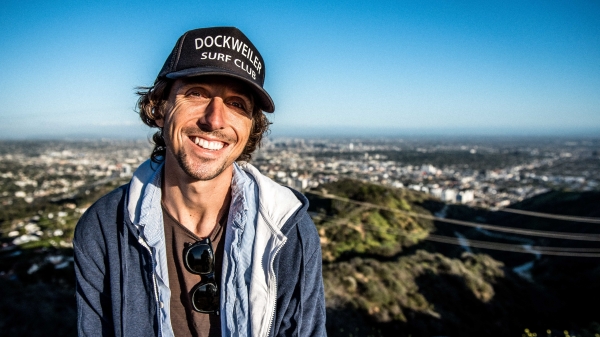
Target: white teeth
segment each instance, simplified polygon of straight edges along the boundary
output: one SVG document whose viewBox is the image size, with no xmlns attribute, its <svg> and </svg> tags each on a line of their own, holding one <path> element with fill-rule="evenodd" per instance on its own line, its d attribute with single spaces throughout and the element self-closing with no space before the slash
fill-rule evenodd
<svg viewBox="0 0 600 337">
<path fill-rule="evenodd" d="M 208 141 L 197 137 L 194 138 L 194 143 L 199 146 L 206 149 L 213 150 L 219 150 L 224 147 L 224 143 L 217 141 Z"/>
</svg>

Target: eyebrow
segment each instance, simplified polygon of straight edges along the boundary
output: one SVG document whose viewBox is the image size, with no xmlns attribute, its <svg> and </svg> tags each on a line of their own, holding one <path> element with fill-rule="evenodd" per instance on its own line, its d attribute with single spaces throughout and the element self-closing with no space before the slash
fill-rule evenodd
<svg viewBox="0 0 600 337">
<path fill-rule="evenodd" d="M 233 94 L 242 98 L 247 101 L 251 105 L 247 108 L 252 115 L 254 111 L 256 106 L 256 99 L 254 95 L 251 90 L 244 85 L 240 83 L 235 82 L 231 82 L 226 84 L 229 90 L 233 91 Z M 210 84 L 212 81 L 204 80 L 200 80 L 191 78 L 189 79 L 182 79 L 183 82 L 181 86 L 178 90 L 187 90 L 195 85 L 201 85 Z"/>
</svg>

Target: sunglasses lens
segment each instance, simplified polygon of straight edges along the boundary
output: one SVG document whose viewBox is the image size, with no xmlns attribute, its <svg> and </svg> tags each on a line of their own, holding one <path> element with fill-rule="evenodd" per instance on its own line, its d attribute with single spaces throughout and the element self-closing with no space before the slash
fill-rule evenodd
<svg viewBox="0 0 600 337">
<path fill-rule="evenodd" d="M 219 310 L 219 299 L 217 285 L 213 282 L 207 282 L 209 283 L 200 284 L 195 287 L 192 291 L 192 302 L 195 310 L 201 312 L 213 312 Z"/>
<path fill-rule="evenodd" d="M 203 313 L 214 313 L 219 314 L 219 294 L 217 285 L 215 281 L 214 272 L 214 254 L 212 248 L 210 238 L 206 238 L 184 249 L 183 256 L 185 265 L 189 272 L 202 275 L 201 282 L 194 287 L 191 291 L 191 295 L 192 305 L 194 310 Z"/>
<path fill-rule="evenodd" d="M 212 249 L 209 244 L 197 244 L 192 246 L 187 250 L 187 254 L 185 256 L 186 264 L 190 271 L 199 274 L 203 274 L 212 273 L 214 269 L 214 258 Z"/>
</svg>

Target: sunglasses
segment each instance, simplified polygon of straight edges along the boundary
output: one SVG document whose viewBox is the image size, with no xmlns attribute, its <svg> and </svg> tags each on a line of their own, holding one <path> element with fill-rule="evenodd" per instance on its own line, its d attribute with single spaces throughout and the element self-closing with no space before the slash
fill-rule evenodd
<svg viewBox="0 0 600 337">
<path fill-rule="evenodd" d="M 193 309 L 198 312 L 205 313 L 215 313 L 219 316 L 219 306 L 220 304 L 218 287 L 214 277 L 215 264 L 215 260 L 211 242 L 208 237 L 184 248 L 183 254 L 184 264 L 187 270 L 191 273 L 203 276 L 202 280 L 191 289 L 191 301 Z"/>
</svg>

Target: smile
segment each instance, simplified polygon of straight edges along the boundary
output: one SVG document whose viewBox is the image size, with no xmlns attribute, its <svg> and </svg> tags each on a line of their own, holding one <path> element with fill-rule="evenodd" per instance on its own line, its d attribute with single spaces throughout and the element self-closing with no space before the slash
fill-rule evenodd
<svg viewBox="0 0 600 337">
<path fill-rule="evenodd" d="M 199 137 L 191 136 L 191 140 L 197 145 L 202 148 L 210 150 L 214 150 L 214 151 L 222 149 L 222 148 L 227 144 L 220 141 L 210 141 L 203 139 Z"/>
</svg>

